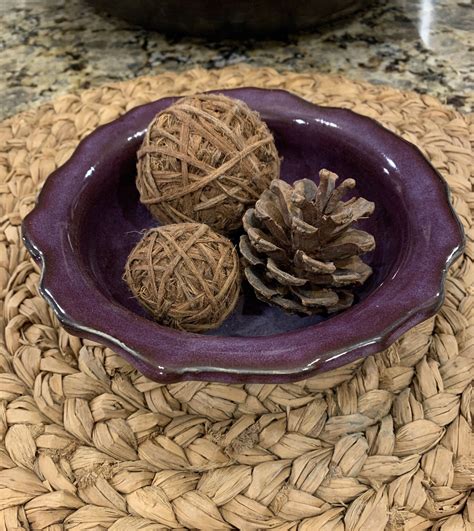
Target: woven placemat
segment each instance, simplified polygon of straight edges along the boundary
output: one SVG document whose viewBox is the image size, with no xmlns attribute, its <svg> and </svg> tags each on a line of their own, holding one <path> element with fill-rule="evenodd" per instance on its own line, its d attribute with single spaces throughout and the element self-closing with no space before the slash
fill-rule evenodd
<svg viewBox="0 0 474 531">
<path fill-rule="evenodd" d="M 150 530 L 174 528 L 209 529 L 349 530 L 416 529 L 469 530 L 474 520 L 474 501 L 468 499 L 473 483 L 470 401 L 474 347 L 474 276 L 472 161 L 468 119 L 429 97 L 313 73 L 295 74 L 239 66 L 217 71 L 194 70 L 128 81 L 62 97 L 0 124 L 0 275 L 2 330 L 0 341 L 0 529 L 75 529 Z M 37 290 L 39 272 L 21 243 L 20 225 L 46 176 L 68 158 L 81 137 L 137 105 L 165 96 L 239 86 L 281 87 L 317 103 L 346 107 L 370 116 L 418 145 L 446 178 L 453 192 L 453 203 L 465 227 L 468 241 L 465 254 L 452 269 L 446 284 L 446 301 L 438 315 L 410 332 L 384 353 L 302 382 L 285 385 L 228 385 L 200 382 L 160 385 L 143 377 L 109 349 L 66 334 Z"/>
</svg>

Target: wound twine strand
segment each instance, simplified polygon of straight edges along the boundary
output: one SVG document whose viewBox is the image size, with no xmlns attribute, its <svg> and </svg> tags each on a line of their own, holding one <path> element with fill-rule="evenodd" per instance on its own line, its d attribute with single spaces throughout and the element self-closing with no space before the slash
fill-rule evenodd
<svg viewBox="0 0 474 531">
<path fill-rule="evenodd" d="M 240 228 L 242 216 L 246 208 L 257 200 L 260 194 L 274 178 L 278 178 L 280 162 L 273 138 L 266 124 L 244 102 L 219 95 L 197 95 L 180 100 L 157 115 L 150 125 L 138 154 L 137 183 L 141 201 L 148 207 L 154 217 L 163 223 L 191 222 L 196 221 L 206 223 L 216 230 L 224 233 Z"/>
<path fill-rule="evenodd" d="M 142 305 L 150 311 L 158 322 L 171 327 L 194 332 L 202 332 L 219 326 L 233 310 L 239 297 L 240 285 L 239 258 L 233 245 L 227 238 L 214 232 L 208 225 L 195 223 L 180 223 L 167 225 L 149 230 L 131 252 L 126 263 L 124 278 L 131 290 Z"/>
<path fill-rule="evenodd" d="M 411 530 L 470 531 L 474 522 L 471 398 L 472 362 L 474 355 L 474 304 L 472 154 L 473 123 L 471 117 L 460 114 L 431 97 L 314 73 L 279 73 L 274 70 L 238 66 L 214 71 L 194 70 L 137 79 L 63 96 L 0 124 L 0 313 L 2 320 L 0 343 L 0 529 L 95 530 L 125 531 L 167 529 L 271 529 L 307 531 L 407 531 Z M 287 89 L 318 104 L 345 107 L 378 120 L 419 147 L 448 181 L 453 203 L 466 231 L 467 250 L 446 276 L 446 299 L 437 316 L 411 330 L 386 351 L 299 383 L 230 385 L 194 381 L 163 385 L 146 379 L 108 348 L 67 334 L 38 293 L 39 269 L 22 245 L 20 223 L 32 207 L 45 177 L 66 161 L 80 140 L 96 128 L 136 106 L 161 97 L 241 86 Z"/>
</svg>

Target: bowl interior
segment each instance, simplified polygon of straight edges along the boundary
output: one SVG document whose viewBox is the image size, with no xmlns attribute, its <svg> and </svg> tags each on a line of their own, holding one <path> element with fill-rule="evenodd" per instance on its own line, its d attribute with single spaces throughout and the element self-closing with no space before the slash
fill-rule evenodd
<svg viewBox="0 0 474 531">
<path fill-rule="evenodd" d="M 383 154 L 352 134 L 325 120 L 311 120 L 285 113 L 261 111 L 261 115 L 273 132 L 279 153 L 283 158 L 281 177 L 288 182 L 303 178 L 317 179 L 320 168 L 327 168 L 338 173 L 341 179 L 352 177 L 357 180 L 357 189 L 352 192 L 376 203 L 375 213 L 369 219 L 361 221 L 360 226 L 375 236 L 377 246 L 375 251 L 364 256 L 364 260 L 372 266 L 374 273 L 367 283 L 357 291 L 356 304 L 368 297 L 383 284 L 384 280 L 394 275 L 402 259 L 405 236 L 407 232 L 399 173 L 396 164 L 389 164 Z M 84 186 L 76 201 L 71 216 L 78 216 L 73 242 L 80 255 L 82 263 L 95 287 L 110 299 L 137 314 L 152 321 L 151 317 L 134 299 L 122 278 L 126 258 L 134 245 L 139 241 L 142 231 L 158 224 L 140 202 L 135 184 L 136 166 L 136 152 L 142 140 L 145 124 L 137 124 L 137 134 L 110 143 L 110 148 L 103 153 L 100 160 L 93 161 L 90 171 L 95 179 L 84 179 Z M 212 331 L 211 335 L 232 336 L 268 336 L 309 326 L 332 317 L 328 316 L 301 317 L 287 314 L 278 309 L 259 302 L 248 287 L 244 287 L 238 307 L 219 329 Z"/>
</svg>

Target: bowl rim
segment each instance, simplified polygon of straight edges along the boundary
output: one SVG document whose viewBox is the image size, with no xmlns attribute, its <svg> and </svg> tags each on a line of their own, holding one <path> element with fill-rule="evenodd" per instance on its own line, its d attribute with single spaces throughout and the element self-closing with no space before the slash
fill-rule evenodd
<svg viewBox="0 0 474 531">
<path fill-rule="evenodd" d="M 436 227 L 450 230 L 450 242 L 443 244 L 431 235 L 405 262 L 397 282 L 411 279 L 401 274 L 428 252 L 434 257 L 440 252 L 439 265 L 434 270 L 410 278 L 418 280 L 417 289 L 404 294 L 403 302 L 397 301 L 393 278 L 384 285 L 353 307 L 318 324 L 270 336 L 241 337 L 231 336 L 206 336 L 170 329 L 137 315 L 122 306 L 107 299 L 81 271 L 71 245 L 64 238 L 62 230 L 70 217 L 71 205 L 58 205 L 53 197 L 67 186 L 74 188 L 73 177 L 91 172 L 93 156 L 101 152 L 112 135 L 125 129 L 143 135 L 146 128 L 137 132 L 136 124 L 157 105 L 169 106 L 177 97 L 163 98 L 134 108 L 115 120 L 98 128 L 80 142 L 69 160 L 49 176 L 38 196 L 36 206 L 23 221 L 22 234 L 26 247 L 41 266 L 39 289 L 64 327 L 71 333 L 95 340 L 119 352 L 141 372 L 152 379 L 167 382 L 193 379 L 232 382 L 257 381 L 281 382 L 302 379 L 322 370 L 329 370 L 385 349 L 409 329 L 435 314 L 444 300 L 444 284 L 449 267 L 462 253 L 465 242 L 463 228 L 451 204 L 449 187 L 446 182 L 415 145 L 396 135 L 371 118 L 360 115 L 348 109 L 318 106 L 284 90 L 245 87 L 233 89 L 211 91 L 243 99 L 260 98 L 281 111 L 281 115 L 304 112 L 315 119 L 321 115 L 332 119 L 337 123 L 353 123 L 360 129 L 378 137 L 380 142 L 402 149 L 405 157 L 423 168 L 431 183 L 438 182 L 436 190 L 440 213 L 432 222 Z M 342 339 L 329 333 L 347 324 L 352 320 L 362 319 L 366 327 L 364 333 L 344 328 Z M 91 305 L 97 305 L 108 318 L 99 323 L 90 322 Z M 377 306 L 382 294 L 387 297 L 391 290 L 397 303 L 381 308 Z M 139 331 L 151 333 L 154 341 L 138 339 Z M 296 351 L 299 363 L 285 363 L 289 353 L 294 357 Z M 73 272 L 81 283 L 67 282 Z M 175 355 L 177 348 L 180 353 L 179 360 Z M 363 313 L 369 310 L 370 319 Z"/>
</svg>

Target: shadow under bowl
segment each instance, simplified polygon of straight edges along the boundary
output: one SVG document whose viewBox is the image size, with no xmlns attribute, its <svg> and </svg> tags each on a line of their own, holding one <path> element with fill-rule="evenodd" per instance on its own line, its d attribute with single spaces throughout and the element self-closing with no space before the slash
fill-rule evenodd
<svg viewBox="0 0 474 531">
<path fill-rule="evenodd" d="M 140 201 L 135 185 L 136 153 L 148 125 L 156 113 L 170 105 L 175 98 L 167 98 L 136 108 L 117 120 L 98 129 L 81 143 L 69 161 L 47 179 L 34 210 L 23 223 L 24 240 L 31 253 L 42 265 L 41 292 L 51 305 L 66 329 L 75 334 L 97 340 L 118 352 L 150 378 L 164 382 L 192 379 L 238 382 L 250 381 L 271 382 L 293 381 L 339 366 L 386 348 L 404 332 L 435 313 L 443 300 L 443 285 L 448 267 L 463 249 L 463 231 L 449 201 L 447 185 L 416 147 L 393 134 L 372 120 L 347 110 L 316 106 L 284 91 L 245 88 L 218 91 L 242 100 L 259 112 L 273 133 L 283 161 L 281 177 L 289 182 L 303 178 L 314 179 L 322 167 L 339 173 L 341 179 L 352 177 L 357 180 L 357 189 L 352 192 L 376 203 L 375 214 L 358 225 L 374 235 L 377 243 L 375 251 L 363 257 L 375 271 L 366 284 L 358 290 L 355 306 L 337 315 L 301 317 L 287 314 L 277 308 L 260 303 L 248 288 L 244 288 L 238 307 L 220 328 L 204 335 L 173 330 L 155 323 L 132 296 L 122 278 L 126 258 L 141 236 L 142 230 L 157 225 Z"/>
</svg>

